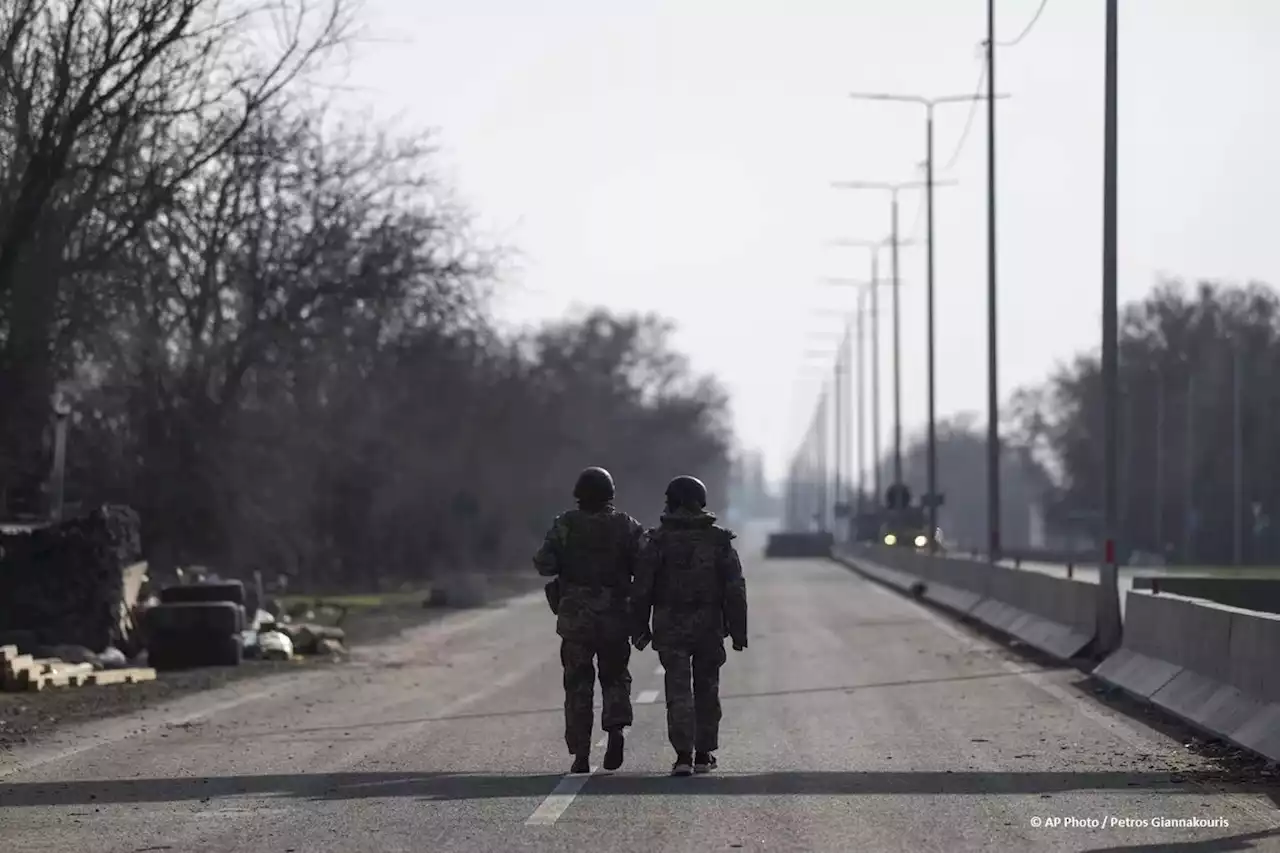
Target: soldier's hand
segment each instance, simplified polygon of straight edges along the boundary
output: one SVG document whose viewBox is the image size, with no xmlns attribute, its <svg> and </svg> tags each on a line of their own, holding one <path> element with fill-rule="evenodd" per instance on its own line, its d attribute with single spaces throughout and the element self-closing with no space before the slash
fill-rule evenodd
<svg viewBox="0 0 1280 853">
<path fill-rule="evenodd" d="M 732 646 L 735 652 L 739 652 L 743 651 L 747 646 L 747 642 L 745 638 L 740 640 L 737 639 L 733 640 Z"/>
<path fill-rule="evenodd" d="M 652 635 L 648 628 L 633 636 L 632 642 L 635 648 L 639 651 L 643 651 L 650 643 L 652 639 Z"/>
</svg>

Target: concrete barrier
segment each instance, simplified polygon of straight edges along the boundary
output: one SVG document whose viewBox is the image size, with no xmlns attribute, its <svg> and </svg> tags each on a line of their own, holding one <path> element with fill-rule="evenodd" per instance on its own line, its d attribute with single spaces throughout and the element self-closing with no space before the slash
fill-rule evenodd
<svg viewBox="0 0 1280 853">
<path fill-rule="evenodd" d="M 971 615 L 984 599 L 988 588 L 990 566 L 984 562 L 952 557 L 937 557 L 924 554 L 914 554 L 911 559 L 915 574 L 926 583 L 922 594 L 925 599 L 963 615 Z"/>
<path fill-rule="evenodd" d="M 1194 576 L 1178 575 L 1138 575 L 1133 578 L 1133 588 L 1172 593 L 1191 598 L 1204 599 L 1249 610 L 1280 614 L 1280 571 L 1273 578 L 1254 577 Z"/>
<path fill-rule="evenodd" d="M 903 590 L 916 589 L 926 600 L 983 623 L 1059 659 L 1068 661 L 1079 656 L 1091 643 L 1095 635 L 1097 586 L 1089 583 L 997 566 L 983 561 L 944 556 L 933 556 L 908 549 L 875 547 L 851 555 L 855 567 L 868 575 Z"/>
<path fill-rule="evenodd" d="M 836 554 L 836 559 L 843 564 L 876 581 L 904 592 L 909 592 L 914 584 L 919 581 L 916 577 L 897 568 L 869 559 L 869 554 L 862 548 L 852 550 L 843 550 Z"/>
<path fill-rule="evenodd" d="M 1127 598 L 1123 646 L 1100 664 L 1092 673 L 1103 681 L 1147 701 L 1204 730 L 1273 760 L 1280 760 L 1280 669 L 1274 664 L 1280 654 L 1280 616 L 1180 596 L 1131 590 Z"/>
<path fill-rule="evenodd" d="M 1081 655 L 1091 643 L 1096 633 L 1097 586 L 1086 582 L 1046 575 L 1042 573 L 987 565 L 989 581 L 986 597 L 971 613 L 974 618 L 1061 660 L 1071 660 Z"/>
<path fill-rule="evenodd" d="M 881 546 L 867 546 L 845 554 L 846 561 L 863 574 L 904 591 L 918 592 L 924 599 L 964 614 L 980 599 L 979 595 L 956 586 L 957 579 L 935 565 L 945 558 L 932 557 L 912 549 Z"/>
<path fill-rule="evenodd" d="M 765 550 L 765 558 L 806 558 L 811 557 L 830 558 L 833 553 L 834 536 L 829 532 L 785 531 L 769 534 Z"/>
</svg>

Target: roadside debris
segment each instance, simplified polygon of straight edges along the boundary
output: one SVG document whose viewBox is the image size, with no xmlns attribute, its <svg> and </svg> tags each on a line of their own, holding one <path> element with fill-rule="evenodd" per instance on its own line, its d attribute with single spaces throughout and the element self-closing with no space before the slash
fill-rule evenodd
<svg viewBox="0 0 1280 853">
<path fill-rule="evenodd" d="M 4 553 L 0 558 L 0 630 L 29 636 L 0 638 L 0 645 L 42 646 L 71 645 L 97 651 L 113 646 L 131 654 L 135 645 L 131 609 L 147 571 L 142 560 L 138 516 L 131 508 L 120 506 L 103 506 L 55 525 L 2 535 Z"/>
<path fill-rule="evenodd" d="M 264 630 L 257 633 L 257 642 L 261 657 L 265 660 L 288 660 L 294 658 L 294 645 L 289 636 L 279 630 Z"/>
<path fill-rule="evenodd" d="M 37 658 L 31 655 L 20 654 L 17 646 L 10 645 L 0 647 L 0 688 L 7 692 L 40 691 L 47 688 L 94 686 L 124 683 L 132 684 L 156 679 L 155 669 L 147 667 L 104 669 L 91 663 L 75 663 L 56 658 Z"/>
</svg>

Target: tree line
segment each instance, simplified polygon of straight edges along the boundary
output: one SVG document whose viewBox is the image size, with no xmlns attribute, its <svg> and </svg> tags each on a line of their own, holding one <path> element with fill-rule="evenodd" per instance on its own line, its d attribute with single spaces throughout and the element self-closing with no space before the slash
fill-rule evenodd
<svg viewBox="0 0 1280 853">
<path fill-rule="evenodd" d="M 1179 564 L 1280 564 L 1280 444 L 1274 424 L 1280 423 L 1280 297 L 1269 285 L 1163 280 L 1146 296 L 1122 307 L 1118 354 L 1118 421 L 1119 547 L 1123 557 L 1142 551 Z M 1094 349 L 1058 366 L 1045 382 L 1017 390 L 1004 407 L 1001 456 L 1001 529 L 1005 548 L 1031 547 L 1030 532 L 1038 522 L 1051 548 L 1098 548 L 1103 480 L 1103 389 L 1100 352 Z M 985 423 L 972 414 L 939 421 L 937 479 L 946 501 L 938 516 L 945 537 L 968 547 L 985 548 L 987 535 Z M 926 493 L 926 437 L 917 433 L 903 447 L 903 477 L 916 496 Z M 882 483 L 892 482 L 892 459 L 881 460 Z"/>
<path fill-rule="evenodd" d="M 198 562 L 231 572 L 287 573 L 311 588 L 337 589 L 421 577 L 453 569 L 494 569 L 523 564 L 585 465 L 606 465 L 618 478 L 620 502 L 654 520 L 667 478 L 695 472 L 722 495 L 731 440 L 726 395 L 714 380 L 697 374 L 671 344 L 672 325 L 661 317 L 592 311 L 521 332 L 503 330 L 492 312 L 503 254 L 484 248 L 434 172 L 429 138 L 371 131 L 335 112 L 312 80 L 359 32 L 347 0 L 13 0 L 0 6 L 0 494 L 10 513 L 47 507 L 54 398 L 70 404 L 65 487 L 69 501 L 130 504 L 142 517 L 144 549 L 157 572 Z"/>
<path fill-rule="evenodd" d="M 1198 564 L 1269 563 L 1280 561 L 1280 539 L 1275 522 L 1280 512 L 1280 452 L 1273 424 L 1280 423 L 1280 296 L 1265 284 L 1188 283 L 1164 280 L 1146 297 L 1122 308 L 1118 354 L 1119 511 L 1122 549 L 1158 553 L 1173 561 Z M 1090 351 L 1061 366 L 1043 385 L 1018 392 L 1010 409 L 1010 439 L 1044 458 L 1055 476 L 1045 504 L 1049 522 L 1058 529 L 1096 536 L 1102 491 L 1103 388 L 1099 353 Z"/>
</svg>

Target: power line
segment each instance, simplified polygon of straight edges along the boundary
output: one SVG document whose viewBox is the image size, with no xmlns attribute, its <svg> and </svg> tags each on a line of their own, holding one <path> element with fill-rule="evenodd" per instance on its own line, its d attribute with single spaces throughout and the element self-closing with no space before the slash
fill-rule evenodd
<svg viewBox="0 0 1280 853">
<path fill-rule="evenodd" d="M 1014 40 L 1007 42 L 996 42 L 998 47 L 1011 47 L 1015 46 L 1025 39 L 1033 29 L 1048 5 L 1048 0 L 1042 0 L 1038 9 L 1030 21 L 1021 33 Z"/>
<path fill-rule="evenodd" d="M 960 138 L 951 156 L 941 168 L 942 172 L 950 171 L 956 164 L 963 150 L 969 136 L 979 105 L 982 101 L 981 97 L 988 70 L 988 63 L 984 56 L 982 62 L 980 75 L 975 90 L 975 94 Z"/>
</svg>

